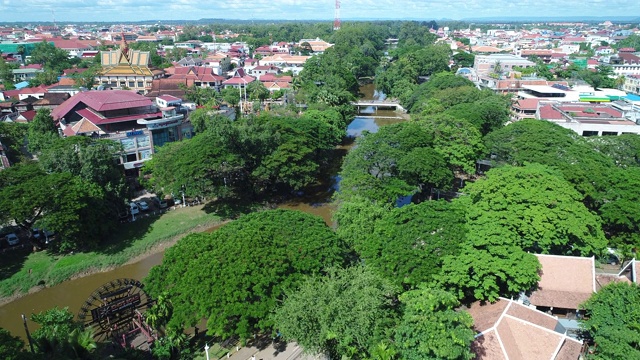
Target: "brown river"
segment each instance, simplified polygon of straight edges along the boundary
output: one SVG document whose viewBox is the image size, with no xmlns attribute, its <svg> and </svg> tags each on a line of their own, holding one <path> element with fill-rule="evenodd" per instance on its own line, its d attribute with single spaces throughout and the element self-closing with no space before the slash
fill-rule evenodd
<svg viewBox="0 0 640 360">
<path fill-rule="evenodd" d="M 120 278 L 130 278 L 140 280 L 146 277 L 152 267 L 161 263 L 164 253 L 159 251 L 137 262 L 119 267 L 113 270 L 94 274 L 65 282 L 36 292 L 17 299 L 0 307 L 0 327 L 9 330 L 12 334 L 25 338 L 25 333 L 20 314 L 30 315 L 54 307 L 69 307 L 71 312 L 76 313 L 93 291 L 109 281 Z M 290 200 L 278 206 L 280 208 L 298 210 L 322 217 L 329 225 L 334 207 L 331 202 L 331 198 L 339 183 L 338 173 L 342 162 L 342 158 L 353 145 L 349 144 L 339 147 L 336 151 L 335 162 L 322 181 L 320 185 L 297 198 Z M 375 131 L 381 126 L 402 121 L 394 111 L 379 111 L 375 114 L 370 110 L 370 114 L 364 114 L 355 118 L 348 128 L 348 136 L 359 136 L 363 130 Z M 364 99 L 373 99 L 375 95 L 373 85 L 367 85 L 360 88 Z M 33 332 L 33 323 L 29 322 L 30 328 Z M 216 230 L 213 228 L 208 231 Z"/>
</svg>

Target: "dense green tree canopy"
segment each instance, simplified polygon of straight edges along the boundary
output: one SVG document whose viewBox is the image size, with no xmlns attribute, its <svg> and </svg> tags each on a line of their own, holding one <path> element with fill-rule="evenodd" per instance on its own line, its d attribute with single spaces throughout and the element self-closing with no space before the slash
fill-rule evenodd
<svg viewBox="0 0 640 360">
<path fill-rule="evenodd" d="M 640 332 L 638 327 L 640 323 L 640 288 L 637 284 L 613 283 L 594 293 L 588 301 L 582 305 L 587 314 L 581 321 L 581 327 L 585 332 L 585 336 L 592 346 L 588 355 L 587 359 L 631 359 L 640 357 Z"/>
<path fill-rule="evenodd" d="M 46 174 L 35 162 L 20 163 L 0 172 L 0 221 L 5 224 L 12 221 L 28 232 L 39 223 L 45 226 L 50 230 L 59 234 L 60 241 L 53 242 L 51 246 L 63 251 L 85 248 L 95 245 L 100 238 L 104 234 L 96 224 L 108 223 L 113 214 L 104 205 L 106 200 L 104 191 L 97 185 L 74 176 L 67 172 Z"/>
<path fill-rule="evenodd" d="M 470 239 L 471 241 L 463 246 L 459 256 L 446 256 L 443 260 L 442 272 L 437 278 L 441 286 L 466 303 L 470 303 L 474 301 L 496 301 L 500 296 L 507 297 L 517 296 L 520 292 L 529 290 L 536 286 L 539 280 L 540 263 L 534 255 L 525 252 L 518 246 L 493 236 L 485 241 L 481 239 Z"/>
<path fill-rule="evenodd" d="M 58 359 L 62 360 L 81 359 L 93 359 L 96 346 L 95 340 L 93 338 L 93 332 L 89 329 L 85 330 L 80 324 L 74 321 L 74 316 L 67 308 L 61 309 L 56 307 L 36 314 L 32 314 L 31 320 L 41 326 L 32 333 L 33 342 L 36 346 L 38 355 L 45 359 Z"/>
<path fill-rule="evenodd" d="M 207 327 L 209 333 L 225 337 L 235 335 L 246 337 L 258 330 L 267 331 L 272 329 L 274 324 L 269 315 L 283 298 L 285 290 L 293 290 L 299 286 L 305 275 L 321 274 L 326 267 L 345 264 L 346 247 L 321 218 L 295 211 L 272 210 L 247 215 L 208 234 L 192 234 L 182 239 L 174 246 L 167 250 L 162 264 L 153 268 L 146 280 L 148 291 L 154 296 L 166 292 L 173 305 L 173 313 L 168 326 L 193 325 L 203 317 L 208 319 Z"/>
<path fill-rule="evenodd" d="M 108 203 L 104 204 L 115 214 L 121 209 L 128 195 L 128 190 L 122 170 L 116 159 L 123 152 L 120 144 L 110 140 L 97 140 L 81 136 L 70 137 L 57 139 L 41 152 L 39 159 L 39 163 L 44 170 L 49 173 L 61 173 L 66 172 L 99 186 L 106 192 Z"/>
<path fill-rule="evenodd" d="M 516 244 L 527 252 L 582 256 L 601 255 L 606 247 L 606 240 L 602 231 L 599 218 L 590 213 L 580 200 L 580 195 L 559 173 L 541 164 L 530 164 L 522 167 L 504 166 L 490 170 L 486 177 L 468 185 L 463 190 L 468 196 L 458 199 L 468 208 L 467 217 L 471 236 L 478 239 L 498 237 L 509 243 Z"/>
<path fill-rule="evenodd" d="M 449 187 L 452 180 L 452 173 L 448 168 L 442 153 L 432 147 L 433 135 L 422 123 L 414 122 L 405 122 L 396 124 L 384 126 L 375 133 L 367 133 L 357 140 L 357 146 L 348 153 L 344 160 L 342 172 L 341 188 L 338 198 L 347 199 L 352 196 L 358 195 L 380 203 L 394 203 L 399 197 L 409 195 L 423 189 L 429 190 L 433 187 L 444 188 Z"/>
<path fill-rule="evenodd" d="M 177 194 L 183 191 L 189 196 L 213 196 L 220 197 L 257 194 L 267 190 L 288 189 L 300 189 L 314 182 L 322 167 L 327 164 L 331 150 L 340 142 L 343 131 L 336 128 L 341 122 L 334 118 L 337 112 L 328 112 L 322 116 L 317 111 L 301 117 L 287 115 L 280 116 L 266 112 L 258 117 L 241 119 L 233 122 L 225 118 L 219 117 L 209 121 L 205 119 L 205 131 L 191 139 L 177 143 L 165 144 L 144 167 L 152 173 L 152 182 L 158 191 Z"/>
<path fill-rule="evenodd" d="M 418 289 L 406 292 L 400 296 L 400 300 L 404 307 L 403 315 L 395 335 L 395 339 L 400 355 L 400 359 L 407 360 L 434 360 L 449 359 L 454 360 L 473 359 L 476 355 L 469 349 L 476 333 L 472 330 L 473 320 L 467 312 L 454 310 L 460 304 L 455 296 L 440 289 L 423 286 Z"/>
<path fill-rule="evenodd" d="M 600 136 L 587 138 L 587 140 L 597 152 L 601 153 L 611 158 L 617 166 L 625 168 L 628 167 L 640 167 L 640 135 L 634 134 L 623 134 L 619 136 Z"/>
<path fill-rule="evenodd" d="M 23 341 L 18 337 L 12 336 L 10 332 L 0 327 L 0 358 L 7 360 L 27 360 L 27 354 L 25 350 L 25 345 Z"/>
<path fill-rule="evenodd" d="M 614 165 L 611 159 L 601 153 L 596 152 L 584 138 L 572 131 L 550 122 L 531 119 L 519 121 L 497 130 L 488 135 L 485 140 L 487 151 L 498 163 L 505 163 L 513 165 L 522 165 L 528 162 L 544 164 L 561 171 L 564 177 L 583 195 L 585 203 L 590 209 L 596 209 L 601 201 L 600 194 L 607 183 L 606 176 L 609 170 Z"/>
<path fill-rule="evenodd" d="M 46 70 L 52 70 L 60 74 L 64 69 L 71 67 L 71 63 L 69 59 L 69 53 L 65 50 L 58 48 L 51 42 L 44 40 L 37 44 L 31 52 L 29 63 L 34 64 L 42 64 Z"/>
<path fill-rule="evenodd" d="M 48 108 L 39 108 L 33 120 L 29 123 L 28 140 L 28 147 L 30 152 L 40 152 L 48 146 L 59 137 L 54 121 Z"/>
<path fill-rule="evenodd" d="M 443 116 L 431 116 L 424 118 L 418 118 L 418 122 L 425 126 L 430 133 L 433 134 L 433 149 L 441 155 L 451 170 L 470 174 L 475 172 L 475 166 L 476 162 L 485 151 L 480 132 L 472 124 L 465 120 L 453 118 L 445 115 Z"/>
<path fill-rule="evenodd" d="M 24 156 L 22 151 L 27 133 L 29 128 L 28 124 L 13 122 L 0 122 L 0 141 L 4 146 L 6 155 L 11 163 L 18 163 Z"/>
<path fill-rule="evenodd" d="M 423 282 L 430 282 L 433 275 L 439 273 L 443 258 L 448 255 L 457 255 L 460 251 L 460 247 L 466 240 L 465 214 L 463 209 L 457 205 L 442 200 L 424 202 L 416 205 L 412 204 L 399 208 L 395 208 L 388 212 L 379 220 L 369 225 L 373 230 L 370 234 L 364 237 L 359 237 L 353 247 L 367 265 L 397 285 L 412 288 Z"/>
<path fill-rule="evenodd" d="M 385 280 L 363 266 L 356 266 L 348 269 L 331 269 L 328 275 L 308 278 L 298 289 L 288 294 L 281 307 L 276 310 L 273 319 L 276 328 L 281 332 L 285 339 L 295 341 L 303 347 L 305 351 L 312 353 L 325 353 L 334 358 L 345 356 L 354 359 L 364 359 L 382 341 L 390 336 L 389 332 L 395 323 L 394 301 L 397 290 Z"/>
</svg>

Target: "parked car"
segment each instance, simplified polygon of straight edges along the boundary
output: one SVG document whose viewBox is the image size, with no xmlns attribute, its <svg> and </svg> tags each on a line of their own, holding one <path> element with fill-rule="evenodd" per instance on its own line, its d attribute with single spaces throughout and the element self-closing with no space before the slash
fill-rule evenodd
<svg viewBox="0 0 640 360">
<path fill-rule="evenodd" d="M 20 243 L 20 241 L 18 237 L 15 233 L 8 233 L 5 238 L 8 244 L 8 245 L 12 246 L 16 245 Z"/>
<path fill-rule="evenodd" d="M 146 201 L 140 201 L 136 203 L 138 206 L 140 210 L 144 211 L 148 211 L 150 209 L 149 206 Z"/>
<path fill-rule="evenodd" d="M 135 216 L 136 215 L 140 213 L 140 210 L 138 206 L 135 202 L 132 202 L 129 204 L 130 208 L 130 214 Z"/>
<path fill-rule="evenodd" d="M 39 229 L 34 227 L 33 232 L 33 237 L 34 239 L 44 243 L 44 244 L 48 244 L 51 240 L 52 241 L 55 234 L 54 232 L 49 230 L 45 228 Z"/>
<path fill-rule="evenodd" d="M 156 205 L 159 209 L 164 209 L 168 207 L 168 204 L 166 200 L 155 197 L 153 200 Z"/>
</svg>

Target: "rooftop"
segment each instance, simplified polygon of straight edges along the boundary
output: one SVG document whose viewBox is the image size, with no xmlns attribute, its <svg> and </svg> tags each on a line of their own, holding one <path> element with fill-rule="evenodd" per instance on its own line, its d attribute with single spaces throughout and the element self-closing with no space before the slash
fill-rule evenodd
<svg viewBox="0 0 640 360">
<path fill-rule="evenodd" d="M 541 273 L 541 278 L 538 284 L 538 288 L 533 292 L 529 298 L 531 304 L 538 306 L 569 309 L 578 309 L 580 305 L 584 302 L 596 291 L 595 272 L 595 261 L 593 257 L 588 258 L 580 257 L 567 256 L 545 255 L 537 254 L 537 258 L 542 266 Z"/>
</svg>

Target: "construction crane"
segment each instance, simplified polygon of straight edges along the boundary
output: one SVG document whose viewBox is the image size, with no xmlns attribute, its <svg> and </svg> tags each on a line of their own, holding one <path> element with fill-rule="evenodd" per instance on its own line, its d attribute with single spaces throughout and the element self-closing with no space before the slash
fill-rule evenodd
<svg viewBox="0 0 640 360">
<path fill-rule="evenodd" d="M 335 32 L 335 30 L 339 30 L 341 25 L 340 14 L 340 0 L 336 0 L 335 3 L 335 13 L 333 29 Z"/>
</svg>

